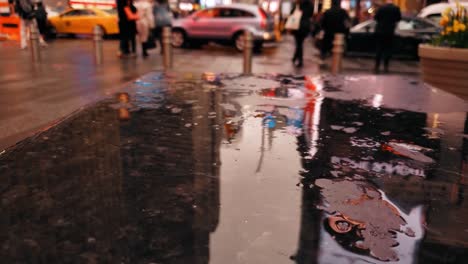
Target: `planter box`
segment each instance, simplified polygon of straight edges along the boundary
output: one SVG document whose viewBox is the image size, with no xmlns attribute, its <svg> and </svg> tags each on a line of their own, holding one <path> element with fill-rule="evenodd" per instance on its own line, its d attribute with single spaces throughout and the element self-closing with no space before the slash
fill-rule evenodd
<svg viewBox="0 0 468 264">
<path fill-rule="evenodd" d="M 419 45 L 419 56 L 421 60 L 421 64 L 423 79 L 426 82 L 438 88 L 452 93 L 467 100 L 468 98 L 468 49 L 439 47 L 423 44 Z"/>
</svg>

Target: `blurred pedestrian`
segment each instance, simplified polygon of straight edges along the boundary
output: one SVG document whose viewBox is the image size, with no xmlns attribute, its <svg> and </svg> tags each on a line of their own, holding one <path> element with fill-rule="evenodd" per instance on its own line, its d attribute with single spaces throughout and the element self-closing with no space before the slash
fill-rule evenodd
<svg viewBox="0 0 468 264">
<path fill-rule="evenodd" d="M 120 47 L 120 51 L 119 56 L 122 58 L 133 56 L 136 54 L 136 35 L 137 31 L 136 24 L 136 20 L 138 20 L 138 16 L 136 8 L 133 3 L 133 0 L 117 0 L 117 8 L 119 21 L 118 23 L 119 27 Z"/>
<path fill-rule="evenodd" d="M 321 49 L 321 58 L 325 59 L 327 55 L 331 52 L 334 36 L 337 33 L 341 33 L 347 35 L 349 31 L 351 25 L 351 21 L 347 11 L 341 8 L 341 0 L 332 0 L 332 4 L 331 8 L 326 11 L 322 16 L 321 27 L 324 32 L 324 34 Z"/>
<path fill-rule="evenodd" d="M 297 30 L 292 30 L 295 40 L 295 50 L 294 55 L 292 60 L 293 64 L 297 67 L 303 67 L 303 44 L 305 39 L 309 34 L 311 27 L 311 20 L 313 12 L 313 6 L 309 0 L 296 0 L 296 3 L 294 7 L 291 11 L 292 16 L 298 11 L 302 12 L 299 23 L 299 26 Z"/>
<path fill-rule="evenodd" d="M 153 8 L 151 3 L 147 0 L 139 0 L 134 4 L 138 12 L 139 18 L 137 21 L 137 32 L 138 40 L 141 45 L 142 49 L 142 56 L 147 58 L 148 54 L 148 41 L 150 37 L 151 30 L 155 25 L 153 13 Z"/>
<path fill-rule="evenodd" d="M 34 6 L 31 0 L 15 0 L 14 7 L 15 7 L 15 11 L 20 18 L 20 45 L 21 49 L 26 49 L 27 47 L 31 27 L 37 27 L 36 19 L 35 18 L 36 14 L 35 13 Z M 40 36 L 40 44 L 44 46 L 46 45 L 44 39 Z"/>
<path fill-rule="evenodd" d="M 153 12 L 155 23 L 154 37 L 160 42 L 161 52 L 162 54 L 162 31 L 163 27 L 171 27 L 172 25 L 172 18 L 173 18 L 171 10 L 167 0 L 157 0 L 157 2 L 154 6 L 153 8 Z"/>
<path fill-rule="evenodd" d="M 387 3 L 378 9 L 374 18 L 377 23 L 375 31 L 376 42 L 376 51 L 375 72 L 379 73 L 380 69 L 380 65 L 383 59 L 384 65 L 384 71 L 388 72 L 389 63 L 392 55 L 393 48 L 394 34 L 397 23 L 401 20 L 401 13 L 400 8 L 393 4 L 391 0 L 387 0 Z"/>
<path fill-rule="evenodd" d="M 41 0 L 35 2 L 35 5 L 34 9 L 36 22 L 40 33 L 43 40 L 47 39 L 47 19 L 48 15 L 43 3 Z M 47 45 L 44 40 L 43 46 Z"/>
</svg>

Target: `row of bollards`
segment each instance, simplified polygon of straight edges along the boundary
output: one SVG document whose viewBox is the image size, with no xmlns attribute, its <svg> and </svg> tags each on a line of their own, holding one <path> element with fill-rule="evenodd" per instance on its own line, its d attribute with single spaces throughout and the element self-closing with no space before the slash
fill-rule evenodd
<svg viewBox="0 0 468 264">
<path fill-rule="evenodd" d="M 172 69 L 173 65 L 172 42 L 172 29 L 169 27 L 164 27 L 162 32 L 163 56 L 163 65 L 166 70 Z M 338 74 L 341 70 L 342 58 L 344 50 L 344 34 L 335 34 L 332 52 L 333 55 L 331 69 L 332 74 Z M 252 33 L 249 31 L 245 31 L 244 34 L 243 61 L 243 74 L 248 75 L 252 74 L 252 64 L 253 50 L 254 46 Z M 103 29 L 99 26 L 95 26 L 93 32 L 95 62 L 99 65 L 103 63 Z M 31 57 L 34 62 L 39 62 L 41 59 L 39 41 L 39 33 L 35 24 L 31 22 L 30 29 L 30 35 Z"/>
</svg>

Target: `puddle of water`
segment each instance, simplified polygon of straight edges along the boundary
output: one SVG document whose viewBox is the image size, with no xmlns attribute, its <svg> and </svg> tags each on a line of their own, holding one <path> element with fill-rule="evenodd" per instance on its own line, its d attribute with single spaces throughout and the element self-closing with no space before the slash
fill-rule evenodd
<svg viewBox="0 0 468 264">
<path fill-rule="evenodd" d="M 6 263 L 25 263 L 45 260 L 49 263 L 305 263 L 467 263 L 468 232 L 465 171 L 468 142 L 464 135 L 468 133 L 464 103 L 448 96 L 441 98 L 447 103 L 443 112 L 433 112 L 441 107 L 438 101 L 417 101 L 425 106 L 407 109 L 397 102 L 389 101 L 387 91 L 373 91 L 368 82 L 380 85 L 379 81 L 360 76 L 336 80 L 287 75 L 265 75 L 248 77 L 208 73 L 199 78 L 190 74 L 182 75 L 153 73 L 142 77 L 121 93 L 87 108 L 57 125 L 0 153 L 0 255 Z M 355 83 L 372 91 L 345 99 L 340 96 L 353 92 Z M 403 87 L 391 87 L 392 92 L 410 98 L 413 94 Z M 420 84 L 411 84 L 413 90 L 423 92 L 427 89 Z M 369 100 L 376 94 L 383 95 L 373 104 Z"/>
</svg>

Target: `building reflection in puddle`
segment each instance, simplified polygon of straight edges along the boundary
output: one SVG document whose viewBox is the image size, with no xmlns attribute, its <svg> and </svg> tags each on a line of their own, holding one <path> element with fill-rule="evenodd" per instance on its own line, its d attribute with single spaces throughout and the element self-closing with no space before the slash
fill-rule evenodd
<svg viewBox="0 0 468 264">
<path fill-rule="evenodd" d="M 161 95 L 166 94 L 166 86 L 158 83 L 149 87 L 139 87 L 128 93 L 119 93 L 116 98 L 100 102 L 47 131 L 22 143 L 0 157 L 1 192 L 0 223 L 0 239 L 2 263 L 151 263 L 208 263 L 210 234 L 216 229 L 219 219 L 219 150 L 222 132 L 215 127 L 221 125 L 220 92 L 204 92 L 197 83 L 192 83 L 191 89 L 178 90 L 177 83 L 173 83 L 173 94 L 161 102 Z M 152 95 L 153 100 L 138 101 L 140 94 Z M 200 119 L 195 117 L 215 113 L 219 117 Z M 148 107 L 153 103 L 159 107 Z M 186 102 L 196 100 L 197 104 Z"/>
</svg>

